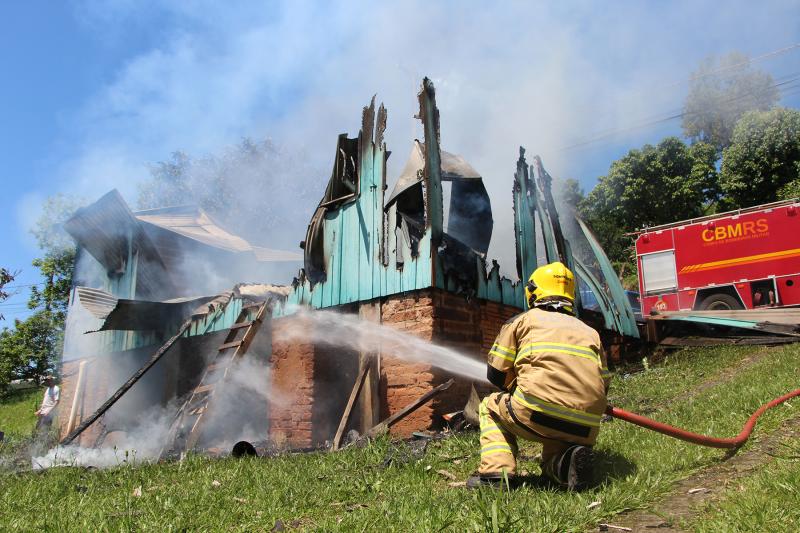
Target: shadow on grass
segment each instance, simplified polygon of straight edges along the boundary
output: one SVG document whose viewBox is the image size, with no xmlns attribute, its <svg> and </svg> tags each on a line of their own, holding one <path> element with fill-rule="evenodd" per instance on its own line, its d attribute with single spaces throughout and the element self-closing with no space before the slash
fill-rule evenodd
<svg viewBox="0 0 800 533">
<path fill-rule="evenodd" d="M 638 467 L 623 455 L 612 451 L 604 450 L 595 450 L 594 483 L 588 488 L 592 489 L 599 488 L 612 484 L 614 480 L 624 478 L 636 472 Z M 532 474 L 525 476 L 517 476 L 514 482 L 514 488 L 527 488 L 545 490 L 562 489 L 559 485 L 543 475 Z"/>
<path fill-rule="evenodd" d="M 634 474 L 637 470 L 637 466 L 622 454 L 609 450 L 599 450 L 595 449 L 594 453 L 595 457 L 594 483 L 593 487 L 598 487 L 610 484 L 617 479 L 622 479 Z"/>
</svg>

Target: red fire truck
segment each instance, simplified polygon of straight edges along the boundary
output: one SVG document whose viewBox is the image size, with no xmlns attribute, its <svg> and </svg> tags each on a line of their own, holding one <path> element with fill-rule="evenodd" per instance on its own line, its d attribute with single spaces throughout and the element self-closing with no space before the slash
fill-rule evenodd
<svg viewBox="0 0 800 533">
<path fill-rule="evenodd" d="M 645 229 L 639 232 L 635 243 L 642 309 L 645 316 L 652 311 L 742 309 L 796 305 L 800 304 L 800 200 L 794 199 Z"/>
</svg>

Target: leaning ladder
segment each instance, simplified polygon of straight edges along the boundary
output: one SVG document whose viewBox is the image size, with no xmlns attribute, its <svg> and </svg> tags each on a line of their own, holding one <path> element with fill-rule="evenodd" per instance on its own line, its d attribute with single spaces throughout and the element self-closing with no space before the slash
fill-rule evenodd
<svg viewBox="0 0 800 533">
<path fill-rule="evenodd" d="M 161 452 L 160 457 L 193 449 L 197 443 L 207 416 L 215 391 L 221 387 L 226 379 L 230 370 L 240 357 L 246 353 L 264 318 L 268 306 L 266 302 L 259 304 L 253 304 L 243 307 L 236 321 L 231 327 L 223 344 L 219 347 L 215 356 L 206 367 L 199 383 L 178 411 L 171 426 L 165 446 Z M 249 319 L 255 310 L 255 318 Z"/>
</svg>

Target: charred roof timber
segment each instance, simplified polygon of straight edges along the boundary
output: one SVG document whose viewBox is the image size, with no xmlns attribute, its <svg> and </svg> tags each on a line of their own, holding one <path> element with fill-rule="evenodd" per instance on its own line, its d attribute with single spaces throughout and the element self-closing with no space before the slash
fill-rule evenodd
<svg viewBox="0 0 800 533">
<path fill-rule="evenodd" d="M 375 99 L 363 110 L 361 132 L 353 140 L 343 133 L 337 140 L 333 172 L 326 191 L 310 222 L 304 243 L 305 267 L 286 302 L 320 308 L 331 307 L 431 287 L 514 306 L 525 309 L 523 283 L 500 277 L 496 261 L 487 272 L 486 258 L 493 230 L 491 203 L 481 175 L 461 156 L 443 151 L 440 146 L 439 117 L 432 81 L 424 79 L 419 96 L 419 118 L 423 124 L 424 140 L 415 140 L 408 159 L 391 194 L 385 199 L 387 149 L 383 139 L 387 114 L 382 104 L 375 114 Z M 607 258 L 587 227 L 571 213 L 560 212 L 552 195 L 552 179 L 537 156 L 529 167 L 521 147 L 513 191 L 518 279 L 523 279 L 539 265 L 536 242 L 540 237 L 547 262 L 561 260 L 577 273 L 582 291 L 594 293 L 597 304 L 589 311 L 578 304 L 579 312 L 598 315 L 601 327 L 632 337 L 639 337 L 632 309 Z M 564 219 L 571 231 L 564 232 Z M 537 223 L 542 234 L 537 238 Z"/>
</svg>

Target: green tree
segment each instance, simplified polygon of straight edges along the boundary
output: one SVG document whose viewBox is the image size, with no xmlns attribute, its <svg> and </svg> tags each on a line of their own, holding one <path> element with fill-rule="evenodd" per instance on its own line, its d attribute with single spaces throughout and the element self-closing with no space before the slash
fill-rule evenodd
<svg viewBox="0 0 800 533">
<path fill-rule="evenodd" d="M 576 210 L 583 200 L 584 200 L 585 196 L 584 192 L 577 180 L 572 178 L 569 178 L 564 181 L 564 185 L 556 190 L 557 201 L 564 205 Z"/>
<path fill-rule="evenodd" d="M 4 328 L 0 334 L 0 393 L 4 390 L 12 379 L 33 379 L 37 380 L 54 369 L 62 347 L 63 332 L 75 258 L 75 248 L 71 239 L 63 229 L 62 224 L 76 209 L 82 201 L 62 195 L 56 195 L 46 200 L 41 215 L 32 231 L 44 255 L 31 263 L 38 268 L 44 279 L 41 287 L 33 286 L 27 306 L 35 312 L 25 320 L 16 320 L 13 329 Z"/>
<path fill-rule="evenodd" d="M 720 187 L 725 196 L 728 207 L 734 208 L 750 206 L 773 201 L 783 198 L 797 197 L 800 192 L 800 111 L 793 109 L 777 108 L 766 112 L 749 112 L 737 123 L 730 146 L 724 150 L 720 179 Z"/>
<path fill-rule="evenodd" d="M 0 302 L 2 302 L 8 298 L 11 294 L 5 289 L 6 285 L 12 282 L 15 278 L 16 273 L 10 271 L 4 268 L 0 267 Z M 2 313 L 0 313 L 0 320 L 4 320 Z"/>
<path fill-rule="evenodd" d="M 0 393 L 5 393 L 10 382 L 15 379 L 32 379 L 40 383 L 43 376 L 53 371 L 61 351 L 63 335 L 63 321 L 56 318 L 53 313 L 46 310 L 39 310 L 23 321 L 17 319 L 13 330 L 5 328 L 0 333 Z"/>
<path fill-rule="evenodd" d="M 28 305 L 32 309 L 43 309 L 52 313 L 56 324 L 64 321 L 71 287 L 76 250 L 72 239 L 63 228 L 63 223 L 85 202 L 80 199 L 60 194 L 48 198 L 45 202 L 40 216 L 32 232 L 40 249 L 44 252 L 43 256 L 34 260 L 32 264 L 39 269 L 44 281 L 42 288 L 32 287 Z"/>
<path fill-rule="evenodd" d="M 625 234 L 643 228 L 702 215 L 718 197 L 716 154 L 714 147 L 705 143 L 699 143 L 689 146 L 676 137 L 667 137 L 656 146 L 646 145 L 640 149 L 631 150 L 626 156 L 612 163 L 608 175 L 600 178 L 597 184 L 580 206 L 581 212 L 600 240 L 611 260 L 618 264 L 632 263 L 631 238 Z"/>
<path fill-rule="evenodd" d="M 766 111 L 776 105 L 779 99 L 779 93 L 770 74 L 753 67 L 748 56 L 734 51 L 718 60 L 710 57 L 703 60 L 698 68 L 691 75 L 688 94 L 684 105 L 682 124 L 684 134 L 695 142 L 700 141 L 714 145 L 719 152 L 729 145 L 736 123 L 743 114 L 752 110 Z"/>
</svg>

